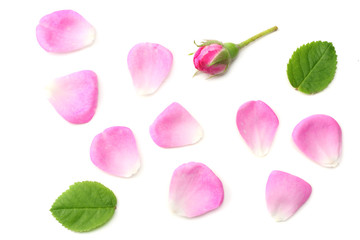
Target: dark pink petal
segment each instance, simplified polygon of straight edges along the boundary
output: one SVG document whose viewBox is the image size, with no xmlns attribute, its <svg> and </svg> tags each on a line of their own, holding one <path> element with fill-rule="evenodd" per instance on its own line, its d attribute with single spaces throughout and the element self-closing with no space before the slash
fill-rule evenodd
<svg viewBox="0 0 360 240">
<path fill-rule="evenodd" d="M 279 221 L 285 221 L 290 217 L 307 201 L 310 196 L 312 191 L 312 187 L 306 182 L 300 178 L 290 174 L 284 172 L 278 171 L 273 171 L 270 175 L 266 187 L 266 197 L 267 207 L 272 217 Z"/>
<path fill-rule="evenodd" d="M 201 68 L 200 65 L 201 61 L 200 61 L 199 57 L 201 53 L 204 48 L 205 47 L 200 47 L 195 53 L 193 59 L 193 61 L 195 68 L 199 70 Z"/>
<path fill-rule="evenodd" d="M 81 15 L 74 11 L 70 10 L 60 10 L 62 11 L 57 11 L 43 17 L 40 21 L 36 29 L 36 33 L 37 39 L 41 47 L 45 50 L 49 52 L 58 53 L 65 53 L 70 52 L 81 49 L 92 44 L 95 38 L 95 30 Z"/>
<path fill-rule="evenodd" d="M 265 156 L 269 151 L 279 124 L 279 121 L 276 115 L 268 105 L 261 101 L 249 101 L 242 105 L 239 109 L 237 113 L 236 123 L 239 131 L 241 135 L 244 139 L 247 144 L 251 149 L 255 155 L 260 156 Z"/>
<path fill-rule="evenodd" d="M 132 132 L 129 128 L 116 126 L 108 128 L 101 133 L 95 136 L 91 145 L 90 152 L 91 161 L 99 168 L 104 171 L 108 173 L 116 176 L 125 177 L 129 177 L 136 173 L 140 167 L 140 158 L 135 138 Z"/>
<path fill-rule="evenodd" d="M 170 186 L 169 201 L 172 209 L 176 214 L 190 218 L 204 214 L 217 208 L 222 204 L 224 196 L 224 192 L 222 183 L 218 177 L 205 165 L 201 163 L 189 162 L 191 163 L 184 164 L 180 166 L 174 171 Z"/>
<path fill-rule="evenodd" d="M 342 132 L 340 127 L 338 123 L 332 117 L 325 115 L 313 115 L 301 121 L 294 129 L 292 136 L 295 143 L 302 152 L 309 158 L 322 166 L 327 167 L 334 167 L 338 165 L 340 157 L 342 146 Z"/>
<path fill-rule="evenodd" d="M 78 124 L 86 123 L 90 121 L 94 115 L 96 110 L 98 98 L 98 82 L 97 75 L 93 71 L 85 70 L 55 79 L 48 88 L 49 92 L 49 100 L 56 110 L 63 118 L 71 123 Z"/>
<path fill-rule="evenodd" d="M 166 48 L 158 44 L 152 43 L 139 43 L 132 48 L 129 53 L 127 58 L 128 66 L 133 82 L 135 88 L 138 94 L 145 95 L 151 94 L 155 92 L 160 86 L 166 78 L 171 70 L 173 59 L 172 53 Z"/>
<path fill-rule="evenodd" d="M 158 116 L 154 122 L 150 127 L 150 134 L 153 140 L 158 146 L 166 148 L 170 148 L 184 146 L 193 144 L 197 142 L 201 139 L 203 135 L 203 131 L 201 127 L 197 121 L 193 118 L 187 110 L 178 103 L 174 102 L 169 106 Z"/>
</svg>

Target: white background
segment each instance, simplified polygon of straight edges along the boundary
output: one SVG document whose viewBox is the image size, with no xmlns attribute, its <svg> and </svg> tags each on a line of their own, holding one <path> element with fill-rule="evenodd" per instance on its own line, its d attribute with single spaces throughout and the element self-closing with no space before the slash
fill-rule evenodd
<svg viewBox="0 0 360 240">
<path fill-rule="evenodd" d="M 359 239 L 360 193 L 359 126 L 360 52 L 360 19 L 358 1 L 225 1 L 171 1 L 167 0 L 97 1 L 84 0 L 40 1 L 0 1 L 0 78 L 1 84 L 0 165 L 0 239 L 11 239 L 204 239 Z M 73 183 L 84 180 L 98 181 L 112 190 L 118 198 L 118 206 L 114 216 L 105 226 L 92 232 L 81 234 L 67 230 L 53 218 L 49 210 L 55 199 Z M 215 172 L 224 184 L 225 196 L 223 205 L 215 211 L 194 219 L 187 219 L 174 215 L 168 207 L 168 189 L 173 169 L 189 161 L 203 162 Z M 49 80 L 84 69 L 94 70 L 99 78 L 99 102 L 97 111 L 91 122 L 83 125 L 71 125 L 58 115 L 46 98 L 44 87 Z M 318 40 L 329 41 L 334 44 L 338 57 L 337 73 L 334 80 L 326 90 L 313 96 L 308 96 L 294 90 L 289 84 L 286 73 L 286 66 L 294 50 L 303 44 Z M 303 118 L 317 113 L 328 114 L 338 121 L 343 131 L 343 147 L 342 162 L 334 169 L 324 168 L 312 162 L 296 149 L 291 138 L 292 129 Z M 141 170 L 133 178 L 125 179 L 106 174 L 93 165 L 89 157 L 90 143 L 96 134 L 111 126 L 127 126 L 134 131 L 142 159 Z M 35 29 L 41 17 L 55 10 L 70 9 L 77 11 L 93 25 L 97 32 L 96 41 L 92 46 L 74 53 L 58 55 L 45 52 L 37 43 Z M 155 94 L 145 97 L 136 95 L 126 63 L 128 51 L 138 42 L 152 42 L 161 44 L 173 52 L 174 60 L 171 74 Z M 240 105 L 249 100 L 262 100 L 272 107 L 281 122 L 270 152 L 265 158 L 254 157 L 238 132 L 235 122 L 236 112 Z M 162 149 L 153 142 L 149 134 L 149 126 L 160 112 L 174 101 L 179 102 L 197 119 L 204 129 L 204 137 L 198 144 L 175 149 Z M 282 170 L 300 177 L 312 184 L 313 192 L 308 202 L 288 221 L 280 223 L 274 221 L 267 212 L 264 194 L 267 178 L 272 170 Z M 196 51 L 193 40 L 214 39 L 222 41 L 240 42 L 274 25 L 279 27 L 278 31 L 259 40 L 243 49 L 227 74 L 221 77 L 210 79 L 203 75 L 192 77 L 195 71 L 190 53 Z"/>
</svg>

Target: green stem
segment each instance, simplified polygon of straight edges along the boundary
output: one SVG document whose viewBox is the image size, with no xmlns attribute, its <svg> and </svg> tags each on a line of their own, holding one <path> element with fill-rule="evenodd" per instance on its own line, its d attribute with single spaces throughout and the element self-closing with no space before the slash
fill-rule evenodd
<svg viewBox="0 0 360 240">
<path fill-rule="evenodd" d="M 258 34 L 257 34 L 250 38 L 245 41 L 244 41 L 239 44 L 237 44 L 238 49 L 242 48 L 246 46 L 250 43 L 261 37 L 269 34 L 279 29 L 277 28 L 279 27 L 275 26 L 262 32 Z"/>
</svg>

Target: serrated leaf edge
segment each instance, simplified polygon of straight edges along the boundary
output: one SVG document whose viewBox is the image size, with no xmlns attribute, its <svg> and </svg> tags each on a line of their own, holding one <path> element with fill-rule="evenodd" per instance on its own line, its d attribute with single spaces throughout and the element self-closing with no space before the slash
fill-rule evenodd
<svg viewBox="0 0 360 240">
<path fill-rule="evenodd" d="M 290 63 L 290 61 L 294 56 L 296 52 L 301 51 L 299 50 L 303 47 L 307 47 L 310 45 L 314 45 L 320 42 L 321 43 L 328 43 L 329 45 L 329 46 L 326 50 L 326 52 L 328 48 L 332 46 L 334 50 L 335 56 L 335 69 L 331 82 L 335 76 L 335 75 L 337 68 L 337 62 L 338 64 L 336 50 L 332 42 L 317 40 L 319 41 L 313 41 L 302 45 L 295 50 L 289 59 L 287 66 L 287 71 L 288 79 L 290 82 L 288 70 Z M 315 94 L 321 91 L 323 90 L 321 90 L 317 92 L 310 93 L 302 92 L 305 94 L 310 95 Z M 302 83 L 297 87 L 293 86 L 291 82 L 289 83 L 297 90 L 298 90 Z M 312 70 L 304 77 L 303 82 L 310 73 Z M 317 62 L 315 65 L 316 66 Z"/>
</svg>

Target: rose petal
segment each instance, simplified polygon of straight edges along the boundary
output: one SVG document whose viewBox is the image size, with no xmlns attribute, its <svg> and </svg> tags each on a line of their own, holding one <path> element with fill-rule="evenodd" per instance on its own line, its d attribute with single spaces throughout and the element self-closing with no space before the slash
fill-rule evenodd
<svg viewBox="0 0 360 240">
<path fill-rule="evenodd" d="M 97 75 L 92 71 L 84 70 L 65 76 L 53 80 L 48 88 L 49 92 L 49 100 L 56 110 L 63 118 L 71 123 L 78 124 L 86 123 L 90 121 L 94 115 L 96 110 L 98 98 L 98 82 Z"/>
<path fill-rule="evenodd" d="M 265 156 L 269 151 L 279 124 L 279 121 L 276 115 L 268 105 L 261 101 L 249 101 L 242 105 L 239 109 L 237 113 L 236 123 L 239 131 L 241 135 L 244 139 L 247 144 L 251 149 L 255 155 L 260 156 Z"/>
<path fill-rule="evenodd" d="M 267 207 L 269 211 L 273 218 L 277 221 L 284 221 L 291 217 L 308 199 L 311 194 L 312 190 L 312 186 L 300 178 L 290 174 L 284 172 L 278 171 L 273 171 L 270 175 L 267 182 L 266 189 L 266 197 Z"/>
<path fill-rule="evenodd" d="M 222 183 L 218 177 L 205 165 L 201 163 L 189 162 L 191 163 L 184 164 L 180 166 L 174 171 L 171 182 L 170 187 L 169 200 L 171 208 L 175 213 L 181 216 L 189 217 L 189 218 L 198 216 L 204 214 L 217 208 L 222 204 L 224 196 L 224 192 Z"/>
<path fill-rule="evenodd" d="M 123 177 L 129 177 L 136 173 L 140 167 L 140 158 L 135 138 L 132 132 L 129 128 L 116 126 L 108 128 L 101 133 L 95 136 L 92 142 L 90 150 L 90 154 L 91 160 L 97 167 L 106 172 L 113 175 Z"/>
<path fill-rule="evenodd" d="M 81 49 L 92 44 L 95 38 L 95 30 L 81 15 L 74 11 L 70 10 L 60 10 L 62 11 L 57 11 L 45 16 L 40 20 L 39 24 L 36 29 L 36 33 L 37 39 L 41 47 L 45 50 L 49 52 L 58 53 L 65 53 L 70 52 Z"/>
<path fill-rule="evenodd" d="M 172 53 L 166 48 L 158 44 L 152 43 L 139 43 L 132 48 L 129 53 L 127 58 L 128 66 L 133 82 L 135 88 L 138 94 L 145 95 L 151 94 L 155 92 L 160 86 L 166 78 L 171 70 L 173 59 Z"/>
<path fill-rule="evenodd" d="M 193 144 L 197 142 L 201 139 L 203 135 L 203 131 L 201 127 L 197 121 L 193 118 L 187 110 L 178 103 L 174 102 L 169 106 L 158 116 L 154 122 L 150 127 L 150 134 L 153 140 L 158 146 L 166 148 L 170 148 L 184 146 Z"/>
<path fill-rule="evenodd" d="M 302 152 L 309 158 L 322 166 L 327 167 L 334 167 L 338 165 L 340 157 L 342 145 L 342 132 L 340 127 L 338 123 L 332 117 L 325 115 L 313 115 L 301 121 L 294 129 L 292 136 L 295 143 Z"/>
</svg>

